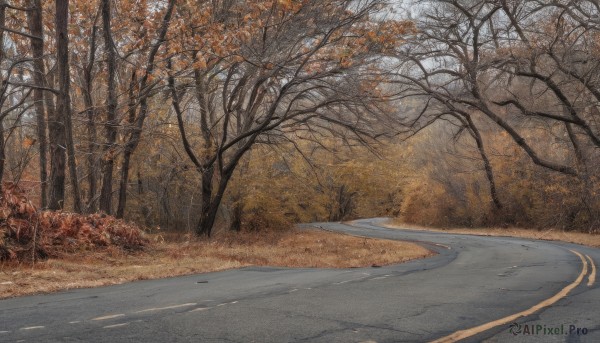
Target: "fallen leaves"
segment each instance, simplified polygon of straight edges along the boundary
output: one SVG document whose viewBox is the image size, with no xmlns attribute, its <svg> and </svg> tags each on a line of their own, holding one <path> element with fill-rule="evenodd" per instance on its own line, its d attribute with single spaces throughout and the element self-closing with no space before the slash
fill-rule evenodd
<svg viewBox="0 0 600 343">
<path fill-rule="evenodd" d="M 83 215 L 64 212 L 38 211 L 32 203 L 18 186 L 9 183 L 4 185 L 0 197 L 0 260 L 29 261 L 51 257 L 58 257 L 63 254 L 79 251 L 113 248 L 127 251 L 138 250 L 144 247 L 148 243 L 142 230 L 137 226 L 104 214 Z"/>
</svg>

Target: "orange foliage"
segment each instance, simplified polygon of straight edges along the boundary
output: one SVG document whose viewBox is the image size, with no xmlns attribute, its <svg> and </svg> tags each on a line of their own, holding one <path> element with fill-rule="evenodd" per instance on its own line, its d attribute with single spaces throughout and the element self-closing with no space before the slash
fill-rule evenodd
<svg viewBox="0 0 600 343">
<path fill-rule="evenodd" d="M 489 192 L 489 184 L 485 176 L 479 154 L 469 139 L 463 139 L 444 146 L 452 138 L 439 127 L 432 126 L 410 142 L 414 150 L 406 162 L 411 181 L 403 188 L 403 197 L 400 216 L 403 221 L 416 224 L 441 227 L 472 227 L 491 226 L 537 228 L 542 229 L 557 228 L 567 231 L 574 230 L 591 233 L 600 232 L 600 181 L 597 163 L 590 162 L 586 173 L 582 172 L 579 177 L 568 176 L 533 165 L 529 157 L 506 135 L 492 129 L 482 130 L 489 153 L 490 161 L 494 169 L 494 179 L 500 200 L 504 206 L 500 209 L 494 209 Z M 529 142 L 541 151 L 546 141 L 543 136 L 549 134 L 541 129 L 529 128 L 521 131 Z M 570 156 L 562 144 L 557 143 L 545 150 L 546 158 L 557 161 L 566 161 Z"/>
<path fill-rule="evenodd" d="M 136 226 L 103 214 L 82 215 L 62 212 L 39 212 L 19 187 L 13 184 L 5 184 L 0 197 L 0 260 L 16 260 L 20 261 L 33 260 L 38 258 L 57 257 L 63 253 L 102 248 L 116 248 L 127 251 L 138 250 L 145 246 L 147 241 L 142 231 Z"/>
</svg>

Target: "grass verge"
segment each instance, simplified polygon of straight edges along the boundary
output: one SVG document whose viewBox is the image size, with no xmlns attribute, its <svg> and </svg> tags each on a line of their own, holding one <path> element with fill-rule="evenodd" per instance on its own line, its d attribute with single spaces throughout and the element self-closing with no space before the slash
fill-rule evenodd
<svg viewBox="0 0 600 343">
<path fill-rule="evenodd" d="M 261 266 L 339 268 L 393 264 L 430 256 L 431 252 L 421 246 L 407 242 L 362 238 L 315 230 L 290 230 L 279 232 L 243 233 L 223 233 L 209 240 L 186 236 L 165 234 L 150 236 L 152 243 L 142 252 L 126 253 L 116 248 L 97 252 L 83 251 L 36 263 L 35 265 L 6 262 L 0 265 L 0 299 L 31 294 L 46 293 L 75 288 L 93 287 L 116 284 L 137 280 L 152 279 L 215 271 L 254 265 Z"/>
<path fill-rule="evenodd" d="M 596 247 L 600 247 L 600 235 L 553 229 L 542 230 L 517 228 L 430 228 L 411 224 L 407 224 L 398 219 L 392 219 L 383 225 L 388 228 L 403 229 L 420 230 L 460 234 L 465 234 L 486 236 L 515 237 L 554 241 L 561 241 Z"/>
</svg>

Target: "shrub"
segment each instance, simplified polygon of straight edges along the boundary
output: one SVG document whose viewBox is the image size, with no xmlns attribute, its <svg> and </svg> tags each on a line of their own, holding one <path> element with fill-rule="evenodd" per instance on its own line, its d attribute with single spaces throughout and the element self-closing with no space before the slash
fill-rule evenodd
<svg viewBox="0 0 600 343">
<path fill-rule="evenodd" d="M 7 260 L 24 261 L 52 257 L 58 257 L 62 254 L 76 251 L 115 248 L 125 251 L 141 250 L 148 242 L 140 228 L 134 225 L 107 215 L 101 214 L 84 215 L 62 212 L 38 211 L 32 203 L 18 186 L 9 183 L 4 185 L 0 194 L 0 260 Z"/>
</svg>

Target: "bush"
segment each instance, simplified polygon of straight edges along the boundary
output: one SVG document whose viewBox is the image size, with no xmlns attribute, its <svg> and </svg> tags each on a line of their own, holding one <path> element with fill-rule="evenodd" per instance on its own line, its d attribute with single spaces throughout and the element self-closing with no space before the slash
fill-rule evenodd
<svg viewBox="0 0 600 343">
<path fill-rule="evenodd" d="M 5 184 L 0 195 L 0 260 L 26 261 L 51 257 L 58 257 L 62 254 L 76 251 L 115 248 L 125 251 L 141 250 L 148 242 L 140 228 L 134 225 L 107 215 L 101 214 L 82 215 L 72 213 L 45 211 L 39 212 L 19 187 L 13 184 Z"/>
</svg>

